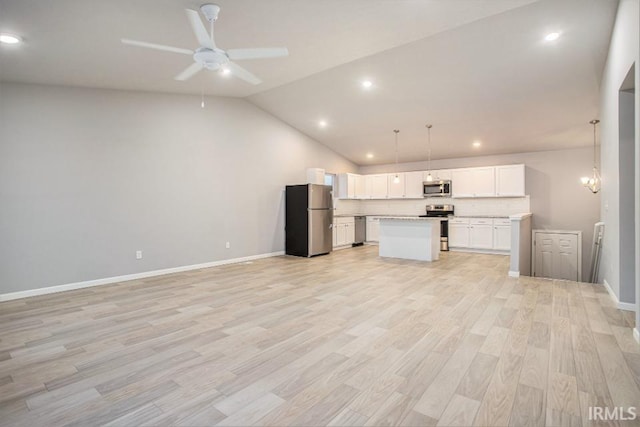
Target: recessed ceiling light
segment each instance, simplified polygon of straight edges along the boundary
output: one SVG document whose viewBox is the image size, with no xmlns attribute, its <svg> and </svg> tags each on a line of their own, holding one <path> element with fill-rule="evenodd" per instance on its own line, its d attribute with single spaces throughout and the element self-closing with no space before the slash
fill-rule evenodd
<svg viewBox="0 0 640 427">
<path fill-rule="evenodd" d="M 363 88 L 368 89 L 372 87 L 373 83 L 369 80 L 365 80 L 361 82 L 363 83 L 362 84 Z"/>
<path fill-rule="evenodd" d="M 21 39 L 17 36 L 12 34 L 4 33 L 0 33 L 0 42 L 6 44 L 15 44 L 20 43 Z"/>
<path fill-rule="evenodd" d="M 367 153 L 366 156 L 367 158 L 371 159 L 375 156 L 371 153 Z"/>
<path fill-rule="evenodd" d="M 472 145 L 473 145 L 473 147 L 477 148 L 481 146 L 481 141 L 475 140 L 477 141 L 474 141 Z"/>
<path fill-rule="evenodd" d="M 545 41 L 549 42 L 557 40 L 560 36 L 560 33 L 558 32 L 552 32 L 548 34 L 544 37 Z"/>
<path fill-rule="evenodd" d="M 320 120 L 318 123 L 319 126 L 323 128 L 325 128 L 326 127 L 328 123 L 324 120 Z"/>
<path fill-rule="evenodd" d="M 220 72 L 222 73 L 220 74 L 227 76 L 231 74 L 231 70 L 230 69 L 226 67 L 222 67 Z"/>
</svg>

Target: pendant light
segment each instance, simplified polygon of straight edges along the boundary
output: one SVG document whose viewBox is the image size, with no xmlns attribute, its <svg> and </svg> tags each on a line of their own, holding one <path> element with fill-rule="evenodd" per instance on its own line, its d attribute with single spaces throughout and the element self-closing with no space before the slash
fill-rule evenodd
<svg viewBox="0 0 640 427">
<path fill-rule="evenodd" d="M 601 188 L 601 177 L 596 164 L 596 127 L 600 120 L 595 119 L 589 122 L 589 123 L 593 125 L 593 168 L 591 177 L 586 176 L 581 178 L 581 183 L 594 194 L 599 192 Z"/>
<path fill-rule="evenodd" d="M 398 136 L 399 130 L 394 130 L 395 136 L 395 147 L 396 167 L 396 173 L 394 178 L 393 181 L 394 184 L 399 184 L 400 180 L 398 171 L 399 167 L 398 160 Z"/>
<path fill-rule="evenodd" d="M 426 127 L 428 131 L 428 165 L 427 163 L 428 169 L 428 174 L 426 178 L 427 183 L 428 182 L 432 182 L 433 178 L 431 174 L 431 137 L 430 133 L 432 126 L 431 124 L 427 124 Z"/>
</svg>

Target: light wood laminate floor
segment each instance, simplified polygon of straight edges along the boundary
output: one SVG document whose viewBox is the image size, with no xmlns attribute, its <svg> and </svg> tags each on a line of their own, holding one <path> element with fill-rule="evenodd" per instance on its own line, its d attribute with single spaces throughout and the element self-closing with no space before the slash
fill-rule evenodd
<svg viewBox="0 0 640 427">
<path fill-rule="evenodd" d="M 528 278 L 507 278 L 508 257 L 447 252 L 435 263 L 378 258 L 377 247 L 360 247 L 310 259 L 281 257 L 0 303 L 0 425 L 50 426 L 65 425 L 411 425 L 487 425 L 496 426 L 589 425 L 588 406 L 640 407 L 640 346 L 632 339 L 633 313 L 616 310 L 603 286 Z M 612 424 L 638 425 L 630 421 Z"/>
</svg>

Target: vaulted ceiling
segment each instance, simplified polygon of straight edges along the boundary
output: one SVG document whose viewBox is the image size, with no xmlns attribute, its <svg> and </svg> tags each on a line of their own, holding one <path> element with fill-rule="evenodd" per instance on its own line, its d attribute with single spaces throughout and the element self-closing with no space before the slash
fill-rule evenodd
<svg viewBox="0 0 640 427">
<path fill-rule="evenodd" d="M 172 78 L 192 62 L 188 56 L 121 45 L 122 37 L 193 49 L 197 44 L 184 13 L 184 8 L 198 9 L 199 3 L 181 0 L 0 0 L 0 31 L 12 31 L 25 38 L 22 47 L 0 46 L 0 80 L 120 89 L 243 97 L 359 164 L 385 163 L 395 159 L 392 129 L 400 129 L 400 161 L 426 159 L 426 123 L 432 123 L 433 158 L 555 149 L 591 144 L 589 120 L 598 115 L 598 90 L 617 4 L 616 0 L 332 0 L 312 1 L 290 0 L 216 0 L 222 9 L 215 30 L 217 45 L 224 48 L 287 46 L 291 54 L 287 58 L 244 61 L 240 64 L 264 80 L 256 86 L 212 72 L 203 72 L 183 83 Z M 544 36 L 553 30 L 562 33 L 558 41 L 544 42 Z M 470 147 L 473 140 L 482 140 L 480 149 Z M 367 90 L 360 85 L 367 78 L 373 85 Z"/>
</svg>

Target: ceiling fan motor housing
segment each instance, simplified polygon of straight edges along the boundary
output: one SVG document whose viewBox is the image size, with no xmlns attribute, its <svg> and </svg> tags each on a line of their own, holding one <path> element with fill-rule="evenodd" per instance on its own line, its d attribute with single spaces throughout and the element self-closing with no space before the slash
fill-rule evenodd
<svg viewBox="0 0 640 427">
<path fill-rule="evenodd" d="M 204 4 L 200 6 L 200 10 L 203 15 L 204 15 L 208 22 L 214 22 L 217 20 L 219 12 L 220 12 L 220 8 L 217 4 Z"/>
<path fill-rule="evenodd" d="M 210 49 L 201 47 L 196 50 L 193 56 L 194 60 L 203 67 L 209 70 L 216 70 L 229 62 L 229 59 L 225 53 Z"/>
</svg>

